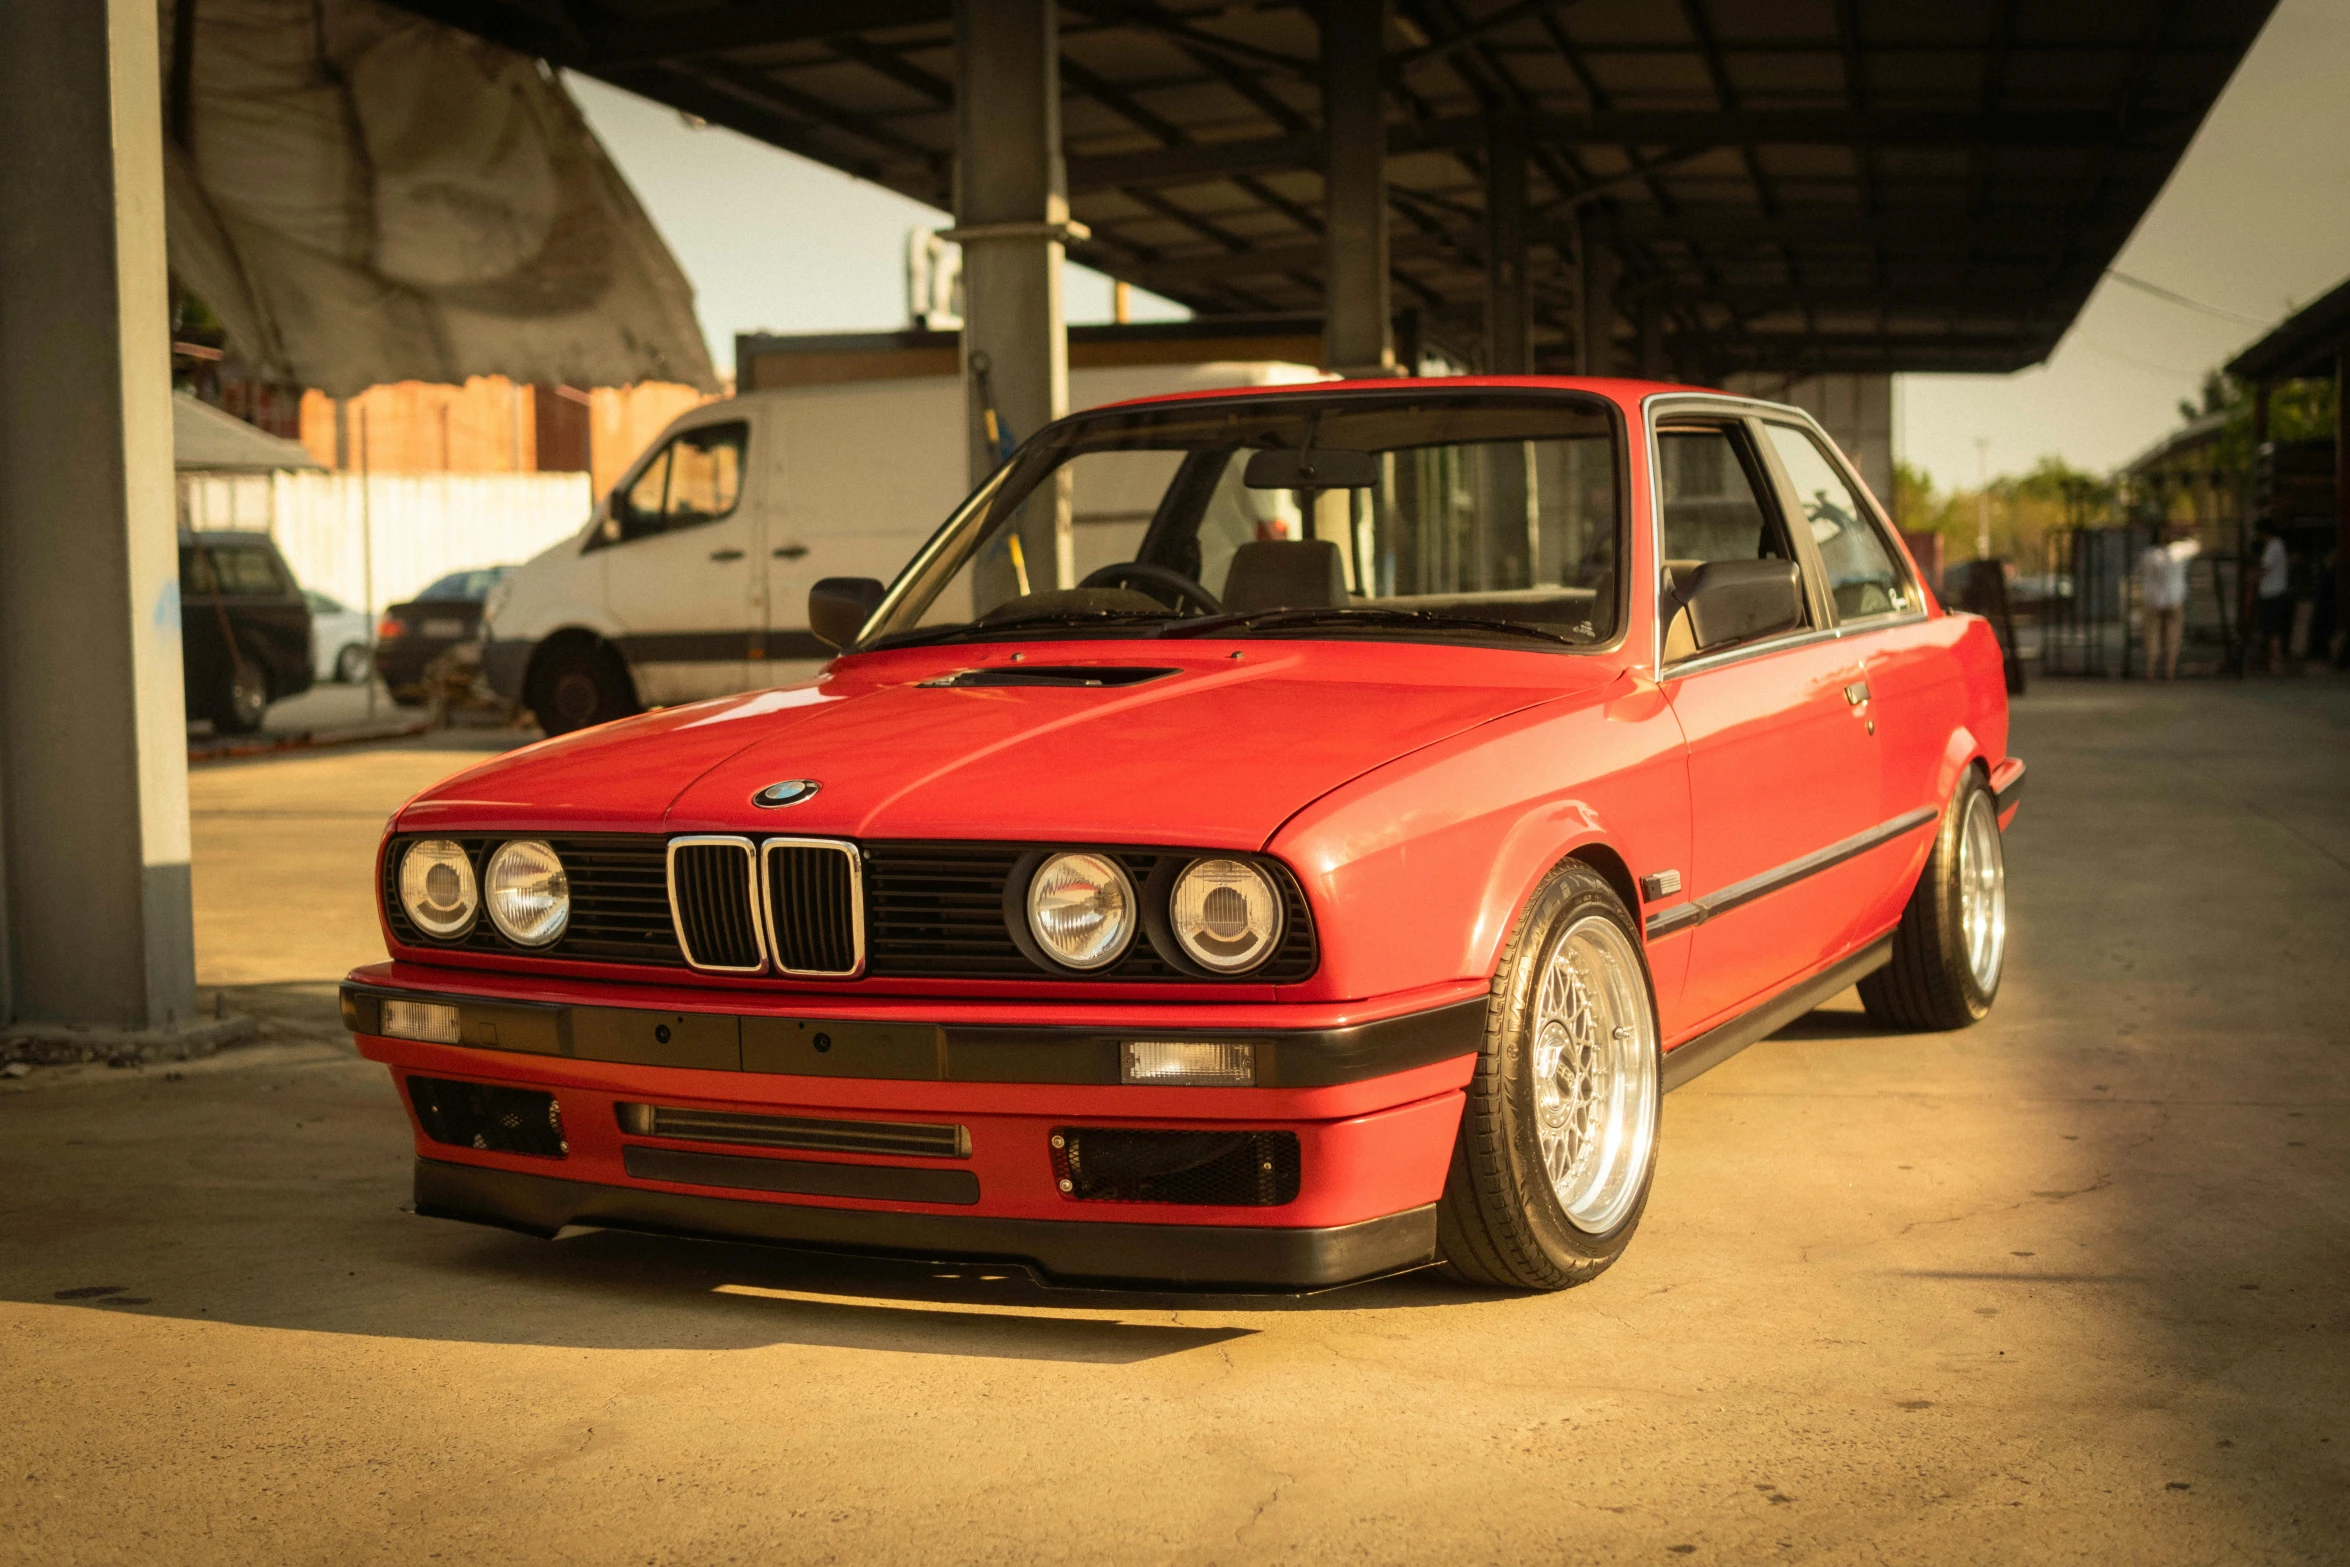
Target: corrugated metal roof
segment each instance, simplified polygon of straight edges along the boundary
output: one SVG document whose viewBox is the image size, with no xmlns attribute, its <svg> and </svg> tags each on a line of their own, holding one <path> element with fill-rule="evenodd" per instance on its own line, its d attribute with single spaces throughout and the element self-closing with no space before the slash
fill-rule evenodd
<svg viewBox="0 0 2350 1567">
<path fill-rule="evenodd" d="M 2273 0 L 1581 0 L 1397 0 L 1387 34 L 1387 124 L 1396 300 L 1441 340 L 1475 343 L 1482 311 L 1484 146 L 1496 117 L 1522 118 L 1532 135 L 1537 367 L 1557 369 L 1569 348 L 1577 219 L 1624 261 L 1618 302 L 1630 319 L 1652 304 L 1681 372 L 2011 370 L 2046 356 L 2156 193 L 2273 6 Z M 1318 33 L 1306 4 L 1152 0 L 1065 0 L 1061 8 L 1063 122 L 1072 210 L 1093 232 L 1075 258 L 1208 313 L 1314 312 L 1321 307 Z M 942 207 L 951 205 L 953 38 L 948 0 L 403 0 L 407 6 Z"/>
</svg>

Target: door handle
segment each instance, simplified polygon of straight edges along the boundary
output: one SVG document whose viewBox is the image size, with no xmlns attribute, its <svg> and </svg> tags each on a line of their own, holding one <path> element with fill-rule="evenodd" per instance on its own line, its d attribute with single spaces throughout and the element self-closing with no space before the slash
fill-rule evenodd
<svg viewBox="0 0 2350 1567">
<path fill-rule="evenodd" d="M 745 552 L 739 548 L 725 548 L 711 552 L 709 559 L 714 562 L 729 562 L 743 559 Z"/>
<path fill-rule="evenodd" d="M 1871 692 L 1865 680 L 1846 684 L 1843 689 L 1848 704 L 1856 708 L 1870 700 Z"/>
<path fill-rule="evenodd" d="M 810 548 L 803 544 L 794 543 L 775 548 L 772 553 L 775 558 L 794 561 L 801 559 L 810 553 Z"/>
</svg>

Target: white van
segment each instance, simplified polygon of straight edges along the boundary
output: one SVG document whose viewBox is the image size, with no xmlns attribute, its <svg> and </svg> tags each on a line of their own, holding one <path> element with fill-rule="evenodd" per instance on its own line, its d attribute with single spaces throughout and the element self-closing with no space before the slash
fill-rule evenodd
<svg viewBox="0 0 2350 1567">
<path fill-rule="evenodd" d="M 833 652 L 807 628 L 808 589 L 825 576 L 890 579 L 969 491 L 961 381 L 949 376 L 749 392 L 692 409 L 671 424 L 595 509 L 583 531 L 513 570 L 490 597 L 485 616 L 484 670 L 494 690 L 531 708 L 550 735 L 642 710 L 789 682 L 815 671 Z M 1086 369 L 1070 374 L 1073 409 L 1178 391 L 1313 381 L 1322 373 L 1296 364 L 1227 362 Z"/>
</svg>

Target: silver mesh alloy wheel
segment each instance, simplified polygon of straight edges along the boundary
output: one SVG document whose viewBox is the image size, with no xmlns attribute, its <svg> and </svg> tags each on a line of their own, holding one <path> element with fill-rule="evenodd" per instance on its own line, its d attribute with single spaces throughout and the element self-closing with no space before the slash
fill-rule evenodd
<svg viewBox="0 0 2350 1567">
<path fill-rule="evenodd" d="M 1973 794 L 1960 833 L 1958 878 L 1963 940 L 1970 973 L 1978 990 L 1987 995 L 1995 989 L 2001 973 L 2006 932 L 2003 847 L 1993 799 L 1987 792 Z"/>
<path fill-rule="evenodd" d="M 1593 913 L 1576 921 L 1553 943 L 1539 985 L 1531 1040 L 1536 1132 L 1547 1178 L 1568 1220 L 1584 1233 L 1605 1234 L 1622 1222 L 1640 1192 L 1655 1133 L 1659 1089 L 1655 1035 L 1637 955 L 1617 923 Z"/>
</svg>

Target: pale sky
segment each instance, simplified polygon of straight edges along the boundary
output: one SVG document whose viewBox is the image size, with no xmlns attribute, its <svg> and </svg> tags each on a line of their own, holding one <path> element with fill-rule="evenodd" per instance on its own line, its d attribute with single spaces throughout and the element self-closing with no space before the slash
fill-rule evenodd
<svg viewBox="0 0 2350 1567">
<path fill-rule="evenodd" d="M 2106 279 L 2046 364 L 2011 376 L 1900 376 L 1896 449 L 1947 488 L 1975 482 L 1978 438 L 1988 438 L 1988 473 L 2022 472 L 2047 452 L 2098 472 L 2118 466 L 2176 426 L 2176 403 L 2273 321 L 2350 276 L 2350 6 L 2342 0 L 2283 0 L 2178 167 L 2113 266 L 2210 308 L 2198 311 Z M 571 91 L 697 287 L 699 314 L 721 371 L 731 372 L 735 331 L 812 332 L 900 327 L 905 317 L 903 250 L 909 228 L 946 226 L 946 214 L 721 128 L 692 128 L 673 112 L 587 78 L 569 76 Z M 1069 268 L 1066 306 L 1071 323 L 1110 319 L 1110 285 L 1096 273 Z M 1177 307 L 1137 294 L 1138 318 L 1181 315 Z"/>
</svg>

